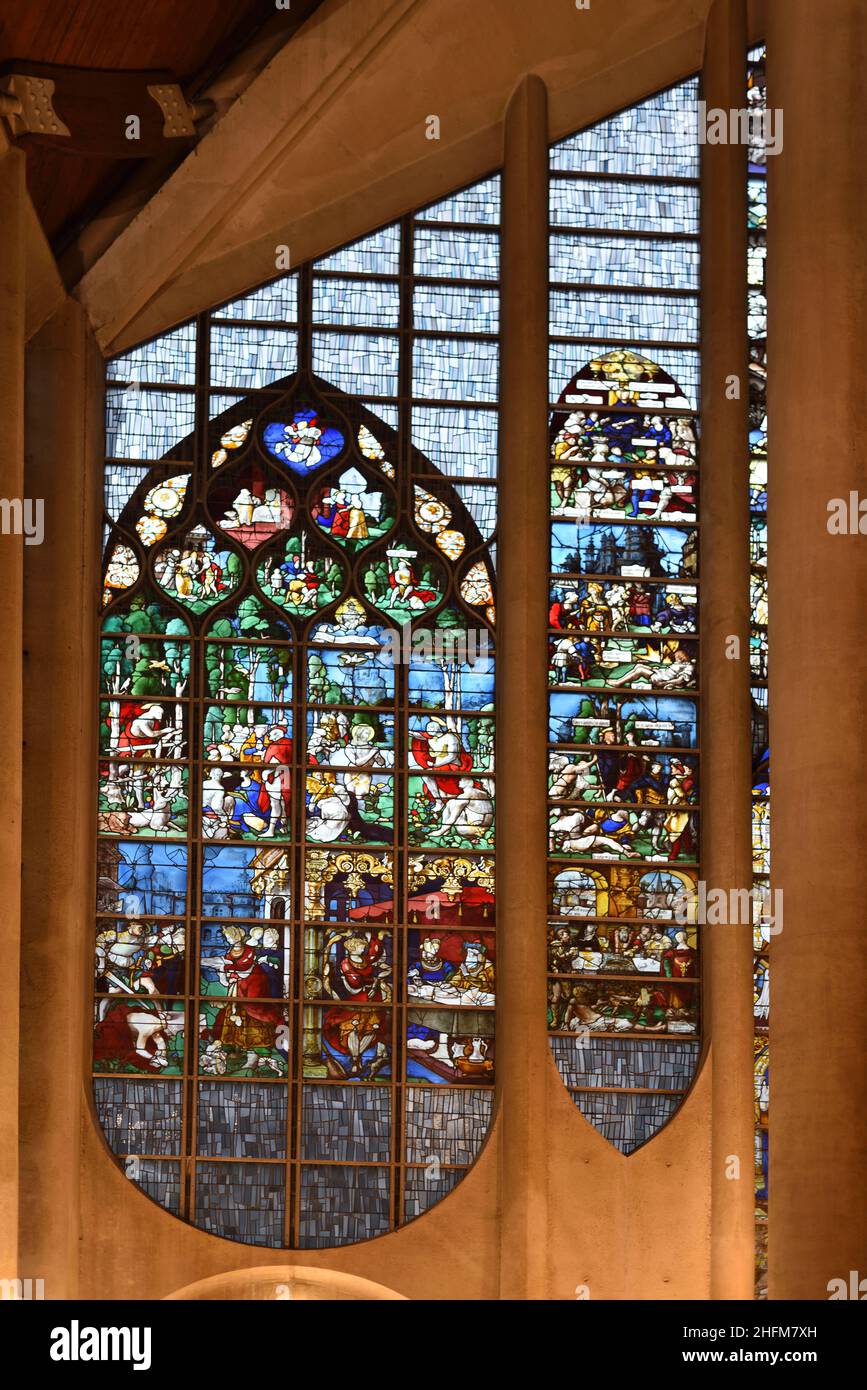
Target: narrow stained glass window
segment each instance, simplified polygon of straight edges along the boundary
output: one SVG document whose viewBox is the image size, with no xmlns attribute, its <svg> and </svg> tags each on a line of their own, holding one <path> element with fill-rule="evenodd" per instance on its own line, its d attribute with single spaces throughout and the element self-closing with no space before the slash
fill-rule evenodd
<svg viewBox="0 0 867 1390">
<path fill-rule="evenodd" d="M 171 1212 L 211 1233 L 257 1246 L 321 1248 L 372 1238 L 417 1217 L 450 1192 L 479 1152 L 491 1118 L 495 1054 L 494 665 L 498 362 L 499 181 L 496 177 L 248 294 L 110 364 L 100 673 L 94 1095 L 106 1139 L 133 1182 Z"/>
<path fill-rule="evenodd" d="M 761 141 L 750 145 L 748 176 L 748 325 L 750 352 L 750 375 L 751 667 L 753 710 L 753 783 L 752 820 L 755 920 L 754 933 L 755 1107 L 756 1278 L 759 1297 L 766 1295 L 767 1251 L 768 1183 L 770 929 L 772 925 L 764 905 L 770 901 L 770 799 L 768 722 L 767 480 L 767 304 L 766 300 L 767 220 L 767 160 Z M 759 48 L 749 53 L 747 97 L 750 110 L 760 112 L 766 108 L 765 49 Z"/>
<path fill-rule="evenodd" d="M 700 1051 L 699 940 L 693 919 L 699 860 L 698 531 L 699 288 L 697 82 L 689 81 L 554 147 L 551 153 L 550 454 L 551 538 L 549 636 L 549 827 L 548 1018 L 554 1059 L 575 1103 L 602 1134 L 626 1155 L 648 1140 L 673 1116 L 691 1083 Z"/>
</svg>

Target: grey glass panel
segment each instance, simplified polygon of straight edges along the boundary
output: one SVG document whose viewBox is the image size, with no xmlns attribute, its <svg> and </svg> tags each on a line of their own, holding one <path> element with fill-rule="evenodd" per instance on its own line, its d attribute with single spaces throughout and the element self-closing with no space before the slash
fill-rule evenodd
<svg viewBox="0 0 867 1390">
<path fill-rule="evenodd" d="M 169 1155 L 180 1153 L 181 1127 L 182 1083 L 166 1079 L 150 1080 L 93 1078 L 93 1092 L 97 1115 L 110 1147 L 114 1153 L 121 1155 L 134 1154 Z"/>
<path fill-rule="evenodd" d="M 550 277 L 553 282 L 639 286 L 698 290 L 699 284 L 700 250 L 697 242 L 669 241 L 616 236 L 589 235 L 578 237 L 554 233 L 550 239 Z"/>
<path fill-rule="evenodd" d="M 496 411 L 476 411 L 471 409 L 429 408 L 416 406 L 413 410 L 413 443 L 423 453 L 433 466 L 449 476 L 495 478 L 497 470 L 498 428 L 498 416 Z"/>
<path fill-rule="evenodd" d="M 384 1234 L 389 1228 L 389 1172 L 384 1168 L 330 1166 L 304 1166 L 301 1170 L 301 1214 L 298 1244 L 301 1249 L 320 1248 L 350 1244 Z"/>
<path fill-rule="evenodd" d="M 213 421 L 233 406 L 244 400 L 244 394 L 212 393 L 209 399 L 209 419 Z"/>
<path fill-rule="evenodd" d="M 397 337 L 359 333 L 315 332 L 313 336 L 313 370 L 334 386 L 351 394 L 360 394 L 393 396 L 397 394 L 398 381 L 399 345 Z"/>
<path fill-rule="evenodd" d="M 469 484 L 461 484 L 455 489 L 475 521 L 483 540 L 489 540 L 496 526 L 498 498 L 495 489 L 487 486 L 477 486 Z"/>
<path fill-rule="evenodd" d="M 277 1247 L 282 1245 L 285 1207 L 285 1168 L 280 1164 L 269 1165 L 250 1163 L 200 1163 L 196 1165 L 196 1208 L 194 1224 L 213 1234 L 242 1243 Z"/>
<path fill-rule="evenodd" d="M 416 397 L 424 399 L 462 400 L 483 402 L 496 400 L 498 390 L 499 356 L 497 343 L 479 342 L 466 343 L 457 339 L 416 339 L 414 349 L 413 372 L 413 392 Z"/>
<path fill-rule="evenodd" d="M 163 383 L 182 385 L 191 385 L 195 383 L 196 323 L 190 323 L 109 361 L 106 368 L 108 381 Z"/>
<path fill-rule="evenodd" d="M 429 1165 L 458 1164 L 469 1165 L 476 1157 L 487 1132 L 492 1115 L 493 1091 L 477 1088 L 465 1090 L 451 1087 L 408 1086 L 406 1090 L 406 1162 Z"/>
<path fill-rule="evenodd" d="M 748 295 L 748 333 L 751 340 L 762 339 L 767 335 L 767 298 L 757 290 L 751 289 Z"/>
<path fill-rule="evenodd" d="M 498 290 L 464 286 L 417 285 L 414 294 L 414 326 L 418 329 L 448 332 L 497 333 L 499 328 L 499 295 Z"/>
<path fill-rule="evenodd" d="M 410 1221 L 424 1213 L 445 1197 L 464 1177 L 465 1169 L 433 1169 L 429 1167 L 409 1169 L 405 1171 L 404 1188 L 404 1220 Z"/>
<path fill-rule="evenodd" d="M 398 224 L 393 224 L 321 259 L 314 264 L 316 269 L 357 273 L 398 275 L 400 271 L 400 228 Z"/>
<path fill-rule="evenodd" d="M 378 418 L 395 430 L 398 428 L 399 413 L 397 406 L 386 403 L 361 401 L 361 403 L 378 416 Z M 376 424 L 371 425 L 371 431 L 376 437 Z M 385 440 L 380 439 L 380 444 L 385 444 Z"/>
<path fill-rule="evenodd" d="M 379 328 L 397 328 L 399 324 L 400 296 L 398 282 L 363 281 L 314 277 L 312 301 L 313 322 L 327 324 L 346 324 Z"/>
<path fill-rule="evenodd" d="M 221 326 L 216 322 L 211 329 L 211 381 L 214 385 L 248 390 L 262 388 L 294 372 L 297 367 L 297 333 L 291 330 Z"/>
<path fill-rule="evenodd" d="M 419 220 L 495 224 L 500 220 L 500 176 L 495 176 L 459 193 L 450 196 L 426 208 L 419 213 Z"/>
<path fill-rule="evenodd" d="M 298 277 L 296 273 L 281 278 L 225 305 L 216 311 L 214 317 L 228 319 L 293 322 L 297 319 Z"/>
<path fill-rule="evenodd" d="M 662 340 L 696 343 L 699 337 L 699 307 L 697 299 L 653 294 L 633 295 L 608 291 L 553 291 L 550 296 L 550 332 L 555 335 L 590 337 L 606 336 L 611 338 L 646 342 Z"/>
<path fill-rule="evenodd" d="M 104 502 L 106 511 L 113 520 L 117 521 L 133 494 L 149 474 L 149 469 L 108 464 L 105 469 L 104 478 Z"/>
<path fill-rule="evenodd" d="M 307 1159 L 327 1159 L 347 1162 L 366 1161 L 388 1161 L 390 1154 L 391 1113 L 391 1092 L 383 1087 L 308 1086 L 304 1087 L 302 1103 L 302 1158 Z"/>
<path fill-rule="evenodd" d="M 499 271 L 499 239 L 496 234 L 417 227 L 414 240 L 414 272 L 420 276 L 488 280 L 497 278 Z"/>
<path fill-rule="evenodd" d="M 550 1037 L 551 1047 L 561 1075 L 567 1086 L 618 1087 L 630 1089 L 686 1090 L 691 1082 L 701 1047 L 697 1042 L 659 1043 L 652 1041 L 622 1041 L 585 1036 L 580 1038 Z"/>
<path fill-rule="evenodd" d="M 126 1176 L 148 1196 L 175 1216 L 180 1214 L 180 1164 L 175 1162 L 133 1157 L 126 1160 L 125 1165 Z"/>
<path fill-rule="evenodd" d="M 696 234 L 699 229 L 699 193 L 697 187 L 646 183 L 626 183 L 588 178 L 574 179 L 551 178 L 549 201 L 550 219 L 553 226 L 650 232 L 658 234 L 683 233 Z"/>
<path fill-rule="evenodd" d="M 574 1102 L 594 1127 L 621 1152 L 628 1154 L 654 1136 L 679 1106 L 682 1097 L 651 1094 L 618 1094 L 591 1092 L 571 1092 Z"/>
<path fill-rule="evenodd" d="M 284 1158 L 286 1151 L 287 1094 L 284 1087 L 271 1084 L 208 1081 L 198 1083 L 198 1151 L 204 1156 L 216 1158 Z"/>
<path fill-rule="evenodd" d="M 108 386 L 106 394 L 106 453 L 110 456 L 132 459 L 159 459 L 194 430 L 195 423 L 195 398 L 193 394 L 146 389 L 137 390 Z"/>
<path fill-rule="evenodd" d="M 637 174 L 664 174 L 670 177 L 697 177 L 699 173 L 697 106 L 699 91 L 697 79 L 691 79 L 557 144 L 551 151 L 551 168 L 555 169 Z"/>
</svg>

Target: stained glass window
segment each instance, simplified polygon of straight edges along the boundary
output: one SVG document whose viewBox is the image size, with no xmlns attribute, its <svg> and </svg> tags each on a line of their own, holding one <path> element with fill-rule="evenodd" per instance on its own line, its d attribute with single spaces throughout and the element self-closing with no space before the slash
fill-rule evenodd
<svg viewBox="0 0 867 1390">
<path fill-rule="evenodd" d="M 750 501 L 751 667 L 753 714 L 753 777 L 752 822 L 755 916 L 754 934 L 755 1098 L 755 1159 L 757 1286 L 760 1297 L 766 1293 L 767 1255 L 769 1075 L 770 909 L 770 800 L 768 732 L 767 471 L 767 339 L 766 335 L 767 167 L 765 150 L 760 143 L 750 146 L 748 173 L 748 323 L 750 354 Z M 766 106 L 765 49 L 758 48 L 749 53 L 747 87 L 748 107 L 762 112 Z"/>
<path fill-rule="evenodd" d="M 451 1190 L 478 1154 L 491 1118 L 495 1059 L 494 660 L 498 365 L 499 179 L 495 177 L 297 270 L 109 364 L 98 768 L 98 880 L 95 929 L 94 1098 L 107 1141 L 133 1182 L 173 1213 L 211 1233 L 258 1246 L 320 1248 L 372 1238 L 420 1215 Z"/>
<path fill-rule="evenodd" d="M 699 291 L 697 81 L 688 81 L 553 147 L 550 164 L 550 436 L 551 558 L 549 626 L 549 826 L 548 1017 L 552 1051 L 564 1083 L 581 1111 L 610 1142 L 627 1155 L 653 1136 L 677 1109 L 692 1081 L 700 1049 L 700 949 L 693 908 L 699 871 L 698 532 Z"/>
</svg>

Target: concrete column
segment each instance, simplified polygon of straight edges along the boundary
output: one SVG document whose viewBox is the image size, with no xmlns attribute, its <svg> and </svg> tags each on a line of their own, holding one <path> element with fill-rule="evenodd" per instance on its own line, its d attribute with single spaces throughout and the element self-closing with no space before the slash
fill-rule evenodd
<svg viewBox="0 0 867 1390">
<path fill-rule="evenodd" d="M 749 636 L 750 603 L 749 584 L 747 254 L 747 151 L 743 144 L 703 145 L 702 180 L 702 364 L 701 511 L 702 875 L 710 889 L 735 890 L 751 890 L 751 746 Z M 712 1073 L 711 1296 L 716 1299 L 751 1299 L 754 1279 L 752 929 L 748 912 L 734 913 L 745 920 L 702 926 L 706 985 L 705 993 Z M 708 19 L 702 90 L 708 109 L 741 109 L 746 105 L 747 0 L 715 0 Z"/>
<path fill-rule="evenodd" d="M 87 1007 L 94 929 L 94 791 L 96 762 L 95 635 L 99 598 L 99 455 L 102 448 L 102 361 L 79 304 L 70 299 L 33 339 L 27 349 L 26 495 L 44 502 L 44 542 L 26 549 L 24 623 L 26 648 L 24 776 L 29 791 L 24 810 L 21 1036 L 21 1262 L 25 1277 L 44 1279 L 46 1299 L 76 1297 L 79 1244 L 81 1112 L 89 1103 L 89 1023 Z"/>
<path fill-rule="evenodd" d="M 865 122 L 861 92 L 867 61 L 867 11 L 860 0 L 768 0 L 769 109 L 784 116 L 784 151 L 769 160 L 769 471 L 770 737 L 772 753 L 772 887 L 783 890 L 784 928 L 773 942 L 770 1054 L 769 1297 L 777 1299 L 826 1299 L 830 1280 L 867 1275 L 867 942 L 864 883 L 867 812 L 863 785 L 864 711 L 867 706 L 867 644 L 865 638 L 867 535 L 857 533 L 857 502 L 867 495 L 867 395 L 864 376 L 864 344 L 867 339 L 867 199 L 864 187 Z M 832 534 L 828 507 L 834 498 L 853 508 L 855 534 Z"/>
<path fill-rule="evenodd" d="M 0 1018 L 0 1268 L 0 1278 L 20 1278 L 18 1239 L 19 968 L 21 913 L 22 702 L 23 641 L 22 636 L 23 537 L 21 533 L 23 500 L 25 287 L 25 158 L 19 150 L 8 150 L 0 158 L 0 412 L 4 441 L 0 454 L 0 497 L 4 498 L 0 550 L 0 646 L 4 676 L 0 685 L 0 725 L 4 734 L 4 806 L 0 839 Z"/>
<path fill-rule="evenodd" d="M 498 991 L 502 1026 L 498 1032 L 498 1072 L 501 1113 L 501 1212 L 500 1296 L 509 1299 L 545 1298 L 547 1213 L 545 1075 L 550 1065 L 546 1025 L 546 754 L 547 698 L 546 647 L 548 546 L 547 432 L 548 279 L 547 94 L 543 81 L 532 75 L 523 80 L 512 97 L 506 117 L 503 192 L 501 437 L 498 584 L 501 625 L 497 658 L 499 725 L 498 800 L 499 843 L 510 848 L 498 857 Z"/>
</svg>

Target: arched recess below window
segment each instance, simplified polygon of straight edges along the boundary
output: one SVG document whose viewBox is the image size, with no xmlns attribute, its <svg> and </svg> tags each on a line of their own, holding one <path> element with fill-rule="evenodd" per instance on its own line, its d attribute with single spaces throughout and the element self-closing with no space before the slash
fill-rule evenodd
<svg viewBox="0 0 867 1390">
<path fill-rule="evenodd" d="M 353 398 L 305 370 L 240 401 L 149 466 L 107 538 L 100 671 L 99 851 L 93 1097 L 108 1144 L 136 1185 L 171 1212 L 214 1234 L 255 1245 L 301 1249 L 346 1244 L 384 1233 L 421 1214 L 451 1190 L 477 1156 L 491 1119 L 494 1066 L 494 581 L 491 551 L 459 489 L 393 428 Z"/>
<path fill-rule="evenodd" d="M 361 1277 L 326 1269 L 288 1265 L 275 1265 L 225 1273 L 207 1278 L 180 1289 L 167 1296 L 167 1301 L 185 1302 L 206 1301 L 290 1301 L 294 1303 L 306 1301 L 405 1301 L 405 1296 L 385 1286 Z"/>
<path fill-rule="evenodd" d="M 616 349 L 590 362 L 566 386 L 550 419 L 551 577 L 549 624 L 549 1021 L 551 1048 L 563 1081 L 583 1115 L 625 1155 L 651 1139 L 681 1106 L 699 1059 L 700 996 L 697 903 L 699 873 L 698 530 L 698 418 L 678 383 L 654 362 L 632 350 Z"/>
</svg>

